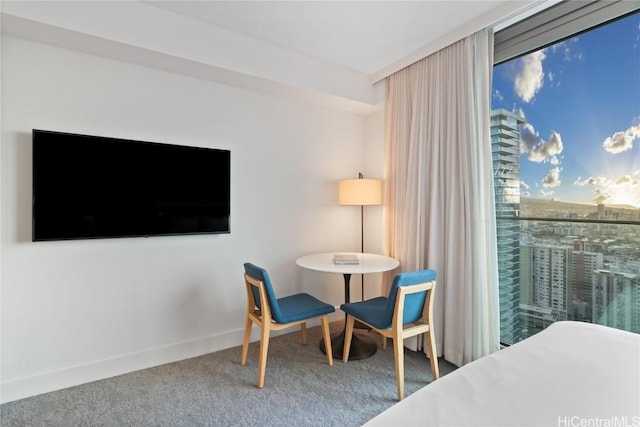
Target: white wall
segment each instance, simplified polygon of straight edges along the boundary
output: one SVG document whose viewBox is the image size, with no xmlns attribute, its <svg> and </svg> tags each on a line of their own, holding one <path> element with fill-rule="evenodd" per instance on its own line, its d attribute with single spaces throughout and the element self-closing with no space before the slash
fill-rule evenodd
<svg viewBox="0 0 640 427">
<path fill-rule="evenodd" d="M 279 293 L 306 291 L 338 306 L 343 299 L 342 277 L 303 271 L 294 264 L 297 257 L 314 252 L 359 250 L 359 212 L 337 205 L 337 180 L 363 172 L 368 176 L 382 178 L 383 133 L 382 112 L 368 117 L 309 104 L 20 39 L 3 36 L 1 56 L 2 75 L 1 206 L 1 400 L 5 402 L 56 389 L 230 347 L 240 345 L 245 299 L 242 278 L 242 262 L 251 261 L 268 267 Z M 31 128 L 218 148 L 231 149 L 231 234 L 213 235 L 31 243 Z M 381 206 L 367 209 L 367 250 L 377 253 L 381 247 Z"/>
</svg>

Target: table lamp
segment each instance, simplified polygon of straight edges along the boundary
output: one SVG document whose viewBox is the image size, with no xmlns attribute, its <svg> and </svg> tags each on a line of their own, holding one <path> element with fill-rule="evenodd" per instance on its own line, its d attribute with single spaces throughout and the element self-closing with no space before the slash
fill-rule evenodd
<svg viewBox="0 0 640 427">
<path fill-rule="evenodd" d="M 338 199 L 339 205 L 359 205 L 361 208 L 361 253 L 364 253 L 364 206 L 369 205 L 382 205 L 382 180 L 376 179 L 365 179 L 360 172 L 357 179 L 344 179 L 339 181 L 338 190 Z M 362 295 L 364 300 L 364 277 L 362 280 Z"/>
</svg>

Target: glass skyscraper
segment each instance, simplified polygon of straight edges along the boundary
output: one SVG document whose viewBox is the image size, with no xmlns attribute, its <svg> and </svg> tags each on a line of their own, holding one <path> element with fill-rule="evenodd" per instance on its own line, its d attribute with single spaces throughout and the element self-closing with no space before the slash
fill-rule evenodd
<svg viewBox="0 0 640 427">
<path fill-rule="evenodd" d="M 491 111 L 491 134 L 494 177 L 494 186 L 496 202 L 498 258 L 499 272 L 500 314 L 501 341 L 510 344 L 519 341 L 520 335 L 520 315 L 519 311 L 520 301 L 520 223 L 507 218 L 519 216 L 520 202 L 520 138 L 519 125 L 525 123 L 524 117 L 503 109 Z"/>
</svg>

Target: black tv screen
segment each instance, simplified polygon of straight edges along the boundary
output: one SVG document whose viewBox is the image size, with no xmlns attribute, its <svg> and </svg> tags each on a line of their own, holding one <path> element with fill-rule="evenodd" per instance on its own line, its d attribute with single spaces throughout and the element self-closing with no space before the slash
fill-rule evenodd
<svg viewBox="0 0 640 427">
<path fill-rule="evenodd" d="M 32 240 L 36 241 L 220 233 L 230 233 L 230 151 L 224 150 L 75 134 L 33 129 L 33 193 Z"/>
</svg>

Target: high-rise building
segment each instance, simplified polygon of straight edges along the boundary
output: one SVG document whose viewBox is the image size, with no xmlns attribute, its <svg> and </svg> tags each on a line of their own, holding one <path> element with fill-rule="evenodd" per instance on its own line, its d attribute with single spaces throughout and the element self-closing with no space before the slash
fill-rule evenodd
<svg viewBox="0 0 640 427">
<path fill-rule="evenodd" d="M 519 215 L 520 203 L 520 137 L 519 126 L 525 122 L 524 117 L 503 109 L 491 111 L 491 135 L 494 178 L 494 186 L 497 223 L 497 237 L 499 269 L 500 318 L 501 340 L 507 343 L 514 343 L 520 340 L 519 307 L 520 303 L 519 286 L 520 269 L 519 264 L 520 242 L 520 226 L 518 221 L 508 220 Z"/>
<path fill-rule="evenodd" d="M 532 271 L 533 257 L 533 245 L 530 241 L 529 243 L 522 242 L 520 248 L 520 259 L 519 257 L 520 265 L 520 301 L 521 307 L 524 305 L 528 306 L 533 304 L 533 290 L 532 281 L 533 275 Z"/>
<path fill-rule="evenodd" d="M 572 253 L 571 266 L 571 287 L 570 292 L 571 304 L 569 308 L 569 319 L 592 322 L 592 294 L 594 275 L 595 271 L 602 269 L 603 265 L 603 253 L 579 251 L 574 250 Z"/>
<path fill-rule="evenodd" d="M 636 274 L 603 270 L 598 270 L 593 273 L 594 278 L 593 293 L 593 323 L 600 324 L 634 332 L 640 333 L 640 276 Z"/>
<path fill-rule="evenodd" d="M 571 283 L 571 273 L 570 262 L 572 255 L 572 249 L 569 247 L 553 246 L 535 246 L 532 251 L 533 255 L 532 270 L 533 304 L 539 307 L 546 308 L 550 308 L 556 311 L 558 315 L 558 320 L 566 320 L 567 318 L 569 296 L 568 295 L 568 284 Z"/>
<path fill-rule="evenodd" d="M 568 311 L 573 311 L 573 306 L 569 304 L 569 294 L 568 284 L 571 278 L 570 264 L 572 251 L 571 247 L 554 245 L 544 245 L 529 243 L 520 247 L 521 294 L 520 315 L 521 338 L 523 339 L 540 331 L 551 323 L 560 320 L 567 320 Z M 575 309 L 580 313 L 584 313 L 588 310 L 585 304 L 578 304 Z"/>
<path fill-rule="evenodd" d="M 553 323 L 558 320 L 558 313 L 550 308 L 546 308 L 538 307 L 533 305 L 521 304 L 520 307 L 520 319 L 522 331 L 522 338 L 533 335 L 541 331 Z"/>
</svg>

